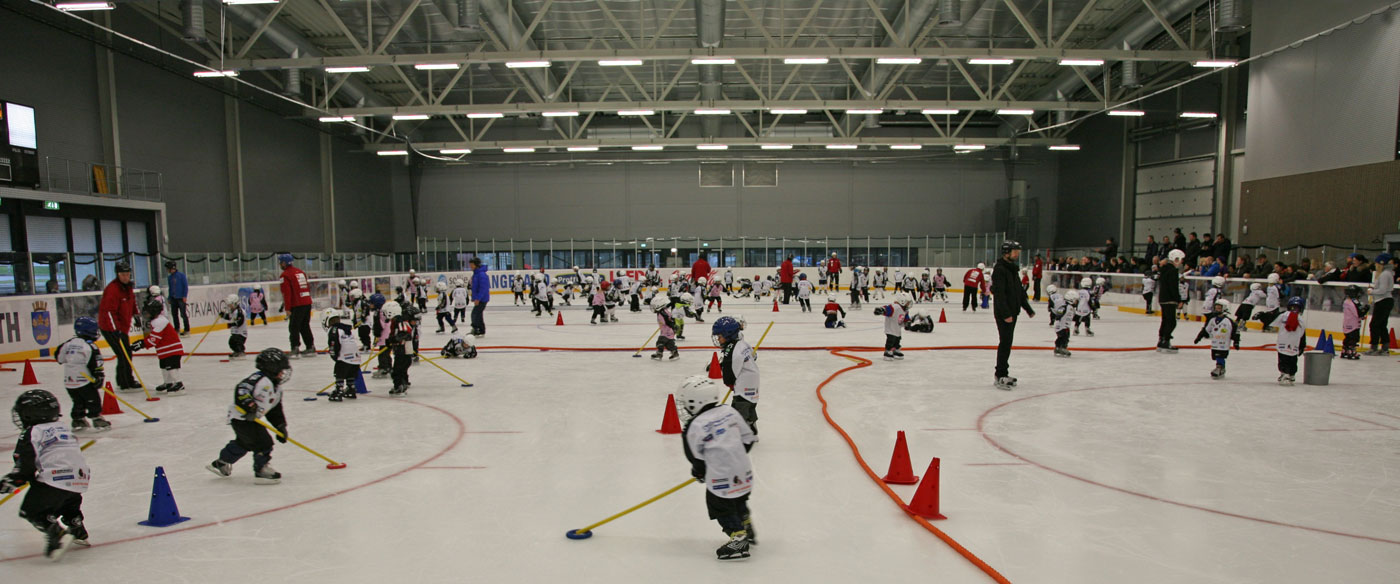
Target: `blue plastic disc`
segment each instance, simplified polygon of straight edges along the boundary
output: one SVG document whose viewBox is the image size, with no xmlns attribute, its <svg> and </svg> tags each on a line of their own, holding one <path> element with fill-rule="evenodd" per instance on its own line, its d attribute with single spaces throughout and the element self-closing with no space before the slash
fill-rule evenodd
<svg viewBox="0 0 1400 584">
<path fill-rule="evenodd" d="M 570 530 L 566 532 L 566 537 L 570 539 L 579 540 L 587 539 L 592 537 L 592 531 L 579 533 L 577 530 Z"/>
<path fill-rule="evenodd" d="M 158 421 L 161 419 L 152 417 L 153 418 L 147 418 L 143 420 L 143 422 L 148 423 L 160 422 Z"/>
<path fill-rule="evenodd" d="M 317 401 L 317 398 L 315 397 L 306 397 L 305 396 L 304 401 Z"/>
</svg>

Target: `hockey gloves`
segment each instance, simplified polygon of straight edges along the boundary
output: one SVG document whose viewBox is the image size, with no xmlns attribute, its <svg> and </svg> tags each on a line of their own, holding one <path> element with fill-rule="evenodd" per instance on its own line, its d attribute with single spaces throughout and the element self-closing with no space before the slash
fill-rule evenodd
<svg viewBox="0 0 1400 584">
<path fill-rule="evenodd" d="M 132 343 L 129 350 L 132 353 L 139 351 L 145 348 L 144 338 L 143 340 L 138 340 Z"/>
<path fill-rule="evenodd" d="M 0 479 L 0 495 L 9 495 L 25 484 L 22 482 L 18 482 L 8 477 Z"/>
<path fill-rule="evenodd" d="M 287 429 L 285 424 L 275 427 L 278 432 L 276 438 L 278 442 L 283 444 L 287 443 L 288 439 Z"/>
<path fill-rule="evenodd" d="M 705 475 L 706 469 L 705 463 L 701 462 L 696 462 L 692 464 L 691 475 L 694 478 L 699 482 L 703 483 Z"/>
<path fill-rule="evenodd" d="M 883 307 L 875 307 L 873 310 L 874 315 L 878 316 L 882 316 L 884 315 L 884 311 Z"/>
</svg>

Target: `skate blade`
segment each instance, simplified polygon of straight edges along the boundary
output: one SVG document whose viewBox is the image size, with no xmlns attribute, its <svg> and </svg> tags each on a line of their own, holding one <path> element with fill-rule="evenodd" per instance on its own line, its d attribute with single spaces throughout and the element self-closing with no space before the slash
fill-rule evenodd
<svg viewBox="0 0 1400 584">
<path fill-rule="evenodd" d="M 274 485 L 280 483 L 280 478 L 276 479 L 270 478 L 254 477 L 254 484 L 261 485 Z"/>
<path fill-rule="evenodd" d="M 59 547 L 47 555 L 48 560 L 52 562 L 57 562 L 64 556 L 72 544 L 75 538 L 71 534 L 65 533 L 60 539 Z"/>
</svg>

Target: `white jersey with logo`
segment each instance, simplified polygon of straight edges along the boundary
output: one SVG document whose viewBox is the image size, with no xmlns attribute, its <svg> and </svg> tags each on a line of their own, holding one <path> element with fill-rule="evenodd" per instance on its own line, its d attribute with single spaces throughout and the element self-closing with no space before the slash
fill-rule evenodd
<svg viewBox="0 0 1400 584">
<path fill-rule="evenodd" d="M 1205 312 L 1209 313 L 1213 308 L 1214 303 L 1217 299 L 1222 297 L 1223 289 L 1218 287 L 1212 286 L 1206 290 L 1204 297 L 1202 306 Z"/>
<path fill-rule="evenodd" d="M 1266 286 L 1266 309 L 1270 311 L 1281 308 L 1281 300 L 1282 284 L 1276 284 Z"/>
<path fill-rule="evenodd" d="M 898 337 L 902 337 L 903 327 L 904 323 L 908 320 L 906 308 L 897 303 L 892 303 L 884 307 L 884 330 L 885 334 Z"/>
<path fill-rule="evenodd" d="M 1157 284 L 1156 279 L 1151 276 L 1144 276 L 1142 279 L 1142 284 L 1143 294 L 1149 294 L 1154 292 Z"/>
<path fill-rule="evenodd" d="M 1088 289 L 1082 289 L 1080 292 L 1080 297 L 1075 308 L 1075 313 L 1082 317 L 1090 314 L 1093 312 L 1091 304 L 1091 297 Z"/>
<path fill-rule="evenodd" d="M 90 370 L 95 364 L 95 371 L 102 371 L 103 367 L 100 352 L 94 343 L 79 337 L 74 337 L 61 345 L 55 352 L 55 360 L 63 365 L 64 379 L 64 385 L 66 389 L 77 389 L 95 382 L 94 372 Z"/>
<path fill-rule="evenodd" d="M 453 308 L 458 309 L 464 309 L 469 305 L 468 298 L 468 289 L 462 285 L 453 289 L 450 295 Z"/>
<path fill-rule="evenodd" d="M 740 339 L 735 344 L 731 353 L 731 366 L 736 377 L 734 387 L 734 392 L 749 401 L 757 403 L 759 399 L 759 371 L 756 361 L 756 352 L 746 340 Z"/>
<path fill-rule="evenodd" d="M 83 493 L 87 491 L 91 474 L 76 438 L 65 422 L 58 421 L 32 426 L 29 431 L 29 442 L 34 451 L 36 468 L 35 475 L 36 480 L 49 486 L 72 492 Z"/>
<path fill-rule="evenodd" d="M 238 383 L 235 391 L 236 395 L 235 403 L 230 404 L 227 413 L 228 420 L 249 420 L 247 416 L 239 410 L 237 403 L 242 396 L 250 395 L 255 402 L 257 410 L 252 419 L 261 418 L 282 402 L 283 390 L 264 374 L 260 372 L 256 372 Z"/>
<path fill-rule="evenodd" d="M 1071 326 L 1073 316 L 1075 312 L 1060 293 L 1057 292 L 1049 296 L 1050 304 L 1050 312 L 1055 316 L 1054 325 L 1054 330 L 1059 331 L 1068 330 Z"/>
<path fill-rule="evenodd" d="M 801 299 L 805 299 L 810 298 L 813 290 L 813 285 L 807 280 L 800 280 L 797 285 L 798 287 L 798 297 Z"/>
<path fill-rule="evenodd" d="M 1242 304 L 1253 306 L 1257 306 L 1261 302 L 1265 301 L 1266 293 L 1262 290 L 1252 290 L 1246 298 L 1242 302 Z"/>
<path fill-rule="evenodd" d="M 1222 313 L 1216 316 L 1208 317 L 1204 329 L 1213 350 L 1229 350 L 1233 342 L 1236 324 L 1233 318 L 1227 314 Z"/>
<path fill-rule="evenodd" d="M 1283 314 L 1275 323 L 1278 328 L 1277 350 L 1280 355 L 1297 356 L 1303 352 L 1306 342 L 1306 327 L 1300 313 L 1298 328 L 1293 331 L 1288 331 L 1285 323 L 1289 315 Z"/>
<path fill-rule="evenodd" d="M 694 458 L 705 462 L 705 472 L 704 483 L 709 492 L 721 498 L 736 498 L 749 493 L 753 484 L 753 471 L 745 445 L 756 443 L 758 439 L 749 426 L 732 406 L 721 404 L 698 414 L 686 427 L 684 438 L 688 453 Z"/>
</svg>

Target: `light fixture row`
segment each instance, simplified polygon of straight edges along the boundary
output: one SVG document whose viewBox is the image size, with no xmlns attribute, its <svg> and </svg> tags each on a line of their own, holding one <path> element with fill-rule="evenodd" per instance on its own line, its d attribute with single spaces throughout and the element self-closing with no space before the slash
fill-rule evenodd
<svg viewBox="0 0 1400 584">
<path fill-rule="evenodd" d="M 1107 112 L 1108 116 L 1123 117 L 1141 117 L 1146 115 L 1145 110 L 1113 109 Z M 997 115 L 1016 116 L 1030 116 L 1036 114 L 1035 110 L 1002 108 L 994 111 Z M 1184 112 L 1179 114 L 1179 118 L 1198 119 L 1215 119 L 1219 114 L 1212 112 Z M 476 112 L 465 114 L 468 119 L 488 119 L 503 118 L 506 114 L 502 112 Z M 614 113 L 620 116 L 648 116 L 656 114 L 655 110 L 645 109 L 618 110 Z M 392 119 L 398 121 L 427 120 L 433 117 L 428 114 L 392 114 Z M 729 115 L 733 112 L 728 109 L 703 108 L 692 110 L 693 115 Z M 571 110 L 540 112 L 542 117 L 578 117 L 582 112 Z M 768 113 L 779 115 L 799 115 L 808 113 L 807 109 L 771 108 Z M 961 112 L 957 109 L 923 109 L 920 113 L 924 115 L 955 115 Z M 851 115 L 876 115 L 884 113 L 884 109 L 845 109 L 845 113 Z M 354 121 L 354 116 L 324 116 L 317 119 L 322 122 L 331 123 Z M 226 71 L 207 71 L 200 77 L 211 77 L 228 76 Z"/>
<path fill-rule="evenodd" d="M 952 146 L 953 151 L 961 153 L 981 151 L 988 147 L 984 144 L 960 144 Z M 722 151 L 730 149 L 730 145 L 719 143 L 704 143 L 695 145 L 695 150 L 708 151 Z M 665 151 L 665 145 L 647 144 L 622 147 L 635 151 Z M 862 146 L 858 144 L 846 144 L 837 143 L 821 145 L 828 150 L 858 150 Z M 884 145 L 891 150 L 922 150 L 924 145 L 915 143 L 897 144 Z M 535 147 L 505 147 L 500 150 L 505 153 L 535 153 L 539 149 Z M 792 150 L 795 145 L 774 143 L 757 145 L 763 150 Z M 471 154 L 473 150 L 469 148 L 438 149 L 438 154 L 449 155 Z M 603 147 L 597 146 L 569 146 L 565 148 L 568 152 L 597 152 Z M 1080 145 L 1048 145 L 1050 151 L 1079 151 Z M 376 152 L 379 156 L 399 156 L 408 154 L 408 150 L 381 150 Z"/>
</svg>

